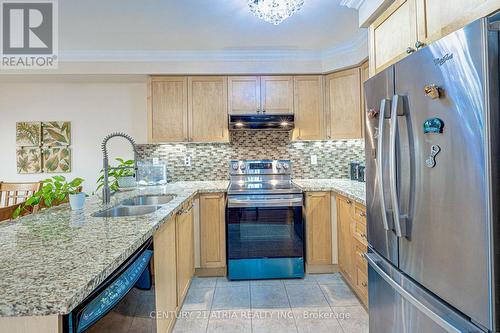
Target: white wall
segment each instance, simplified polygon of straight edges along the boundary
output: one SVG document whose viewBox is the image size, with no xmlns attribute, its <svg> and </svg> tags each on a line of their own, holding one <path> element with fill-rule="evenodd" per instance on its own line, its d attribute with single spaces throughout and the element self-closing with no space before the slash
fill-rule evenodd
<svg viewBox="0 0 500 333">
<path fill-rule="evenodd" d="M 147 106 L 146 102 L 147 90 L 145 77 L 67 77 L 61 76 L 55 77 L 39 76 L 34 78 L 14 77 L 0 79 L 0 181 L 34 181 L 46 178 L 52 174 L 39 174 L 25 175 L 17 174 L 16 163 L 15 123 L 19 121 L 71 121 L 72 131 L 72 172 L 64 175 L 68 177 L 83 177 L 86 181 L 84 190 L 89 193 L 95 189 L 95 182 L 102 165 L 102 156 L 100 144 L 104 136 L 114 131 L 123 131 L 135 138 L 138 143 L 145 143 L 147 139 Z M 110 156 L 132 158 L 130 146 L 119 137 L 110 142 Z"/>
</svg>

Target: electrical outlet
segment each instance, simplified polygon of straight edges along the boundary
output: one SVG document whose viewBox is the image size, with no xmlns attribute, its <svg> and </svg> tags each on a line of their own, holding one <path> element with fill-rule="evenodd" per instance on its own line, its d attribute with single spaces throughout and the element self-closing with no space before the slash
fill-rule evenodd
<svg viewBox="0 0 500 333">
<path fill-rule="evenodd" d="M 185 166 L 190 167 L 191 165 L 191 156 L 185 156 L 184 161 Z"/>
<path fill-rule="evenodd" d="M 311 160 L 311 165 L 316 165 L 318 164 L 317 155 L 312 155 L 310 156 Z"/>
</svg>

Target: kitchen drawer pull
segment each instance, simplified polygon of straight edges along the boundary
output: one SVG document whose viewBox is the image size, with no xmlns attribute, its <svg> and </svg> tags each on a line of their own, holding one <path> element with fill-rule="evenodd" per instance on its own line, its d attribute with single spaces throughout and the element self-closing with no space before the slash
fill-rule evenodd
<svg viewBox="0 0 500 333">
<path fill-rule="evenodd" d="M 361 217 L 365 217 L 366 215 L 366 213 L 362 211 L 359 213 L 360 218 Z"/>
<path fill-rule="evenodd" d="M 366 288 L 367 286 L 367 282 L 362 282 L 361 285 Z"/>
<path fill-rule="evenodd" d="M 347 202 L 347 204 L 351 205 L 352 203 L 352 201 L 348 199 L 346 202 Z"/>
</svg>

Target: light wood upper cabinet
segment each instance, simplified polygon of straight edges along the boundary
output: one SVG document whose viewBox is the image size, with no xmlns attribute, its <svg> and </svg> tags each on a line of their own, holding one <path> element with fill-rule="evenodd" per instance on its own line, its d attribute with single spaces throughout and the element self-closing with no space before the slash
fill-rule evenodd
<svg viewBox="0 0 500 333">
<path fill-rule="evenodd" d="M 155 142 L 188 141 L 188 117 L 187 113 L 188 91 L 187 77 L 152 77 L 149 83 L 148 100 L 149 108 L 148 106 L 149 142 Z"/>
<path fill-rule="evenodd" d="M 308 192 L 305 197 L 306 231 L 306 254 L 307 256 L 306 261 L 308 265 L 328 265 L 332 264 L 331 207 L 331 199 L 330 192 Z"/>
<path fill-rule="evenodd" d="M 293 114 L 293 76 L 236 76 L 228 78 L 228 102 L 229 114 L 254 114 L 264 112 L 267 114 Z"/>
<path fill-rule="evenodd" d="M 418 31 L 418 39 L 428 44 L 460 28 L 477 19 L 492 13 L 500 8 L 500 0 L 442 0 L 438 1 L 434 0 L 416 0 L 417 7 Z"/>
<path fill-rule="evenodd" d="M 229 141 L 227 110 L 227 78 L 223 76 L 213 76 L 203 77 L 188 77 L 188 113 L 190 141 L 201 142 L 207 141 L 212 142 Z"/>
<path fill-rule="evenodd" d="M 384 13 L 373 22 L 369 29 L 370 43 L 370 67 L 374 74 L 382 70 L 391 64 L 407 56 L 407 50 L 409 47 L 413 48 L 417 38 L 416 11 L 416 7 L 415 0 L 396 0 Z"/>
<path fill-rule="evenodd" d="M 225 237 L 225 197 L 224 193 L 215 193 L 213 194 L 204 194 L 200 195 L 200 264 L 201 268 L 224 268 L 226 265 L 226 250 L 225 246 L 226 242 Z"/>
<path fill-rule="evenodd" d="M 176 237 L 176 226 L 175 217 L 163 224 L 153 236 L 154 248 L 154 271 L 156 312 L 170 314 L 175 313 L 178 305 L 177 292 L 177 282 Z M 171 315 L 169 316 L 157 316 L 157 332 L 170 332 L 175 322 L 175 316 Z"/>
<path fill-rule="evenodd" d="M 330 74 L 326 76 L 326 104 L 327 104 L 329 132 L 328 139 L 347 139 L 362 138 L 362 132 L 361 94 L 360 77 L 360 68 L 355 68 Z"/>
<path fill-rule="evenodd" d="M 176 216 L 176 240 L 177 262 L 177 303 L 178 307 L 181 305 L 186 295 L 190 285 L 191 280 L 194 274 L 194 235 L 193 216 L 192 203 L 188 203 Z"/>
<path fill-rule="evenodd" d="M 229 114 L 255 114 L 261 107 L 260 84 L 260 78 L 257 76 L 236 76 L 228 78 L 228 94 Z"/>
<path fill-rule="evenodd" d="M 295 125 L 293 136 L 293 140 L 321 140 L 325 138 L 325 122 L 323 82 L 323 76 L 319 75 L 313 75 L 309 76 L 294 76 L 294 103 Z"/>
<path fill-rule="evenodd" d="M 260 78 L 261 90 L 261 107 L 263 112 L 267 114 L 294 114 L 293 105 L 294 98 L 293 93 L 293 87 L 294 81 L 292 76 L 264 76 Z"/>
<path fill-rule="evenodd" d="M 369 78 L 370 77 L 369 72 L 369 65 L 368 61 L 367 61 L 362 64 L 360 68 L 361 80 L 361 108 L 362 130 L 362 136 L 365 137 L 365 133 L 366 117 L 367 116 L 366 109 L 366 104 L 365 95 L 364 84 Z"/>
</svg>

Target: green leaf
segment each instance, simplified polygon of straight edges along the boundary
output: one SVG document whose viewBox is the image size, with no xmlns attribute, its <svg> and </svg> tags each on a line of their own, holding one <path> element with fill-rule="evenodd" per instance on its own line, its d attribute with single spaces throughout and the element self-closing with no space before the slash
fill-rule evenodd
<svg viewBox="0 0 500 333">
<path fill-rule="evenodd" d="M 65 136 L 54 130 L 50 129 L 46 129 L 46 130 L 55 141 L 62 143 L 67 143 Z"/>
<path fill-rule="evenodd" d="M 21 212 L 21 206 L 23 205 L 21 205 L 17 207 L 13 213 L 12 218 L 14 219 L 18 218 Z"/>
<path fill-rule="evenodd" d="M 69 184 L 70 186 L 75 187 L 80 186 L 84 181 L 84 179 L 82 178 L 76 178 L 72 180 Z"/>
<path fill-rule="evenodd" d="M 53 176 L 53 178 L 57 181 L 62 182 L 66 181 L 66 178 L 64 176 L 56 175 L 58 176 Z"/>
</svg>

